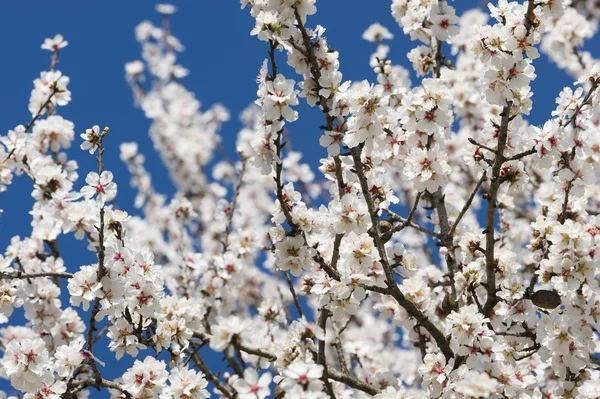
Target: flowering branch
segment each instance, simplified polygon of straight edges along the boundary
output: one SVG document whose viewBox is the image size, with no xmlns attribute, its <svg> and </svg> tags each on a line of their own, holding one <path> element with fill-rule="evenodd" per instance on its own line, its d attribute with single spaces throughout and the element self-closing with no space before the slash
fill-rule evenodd
<svg viewBox="0 0 600 399">
<path fill-rule="evenodd" d="M 388 291 L 396 300 L 401 307 L 402 307 L 426 329 L 434 339 L 447 360 L 453 358 L 454 354 L 442 332 L 420 311 L 416 307 L 412 302 L 406 299 L 398 287 L 393 277 L 391 268 L 387 256 L 384 245 L 381 240 L 379 226 L 379 218 L 369 191 L 367 181 L 361 159 L 361 152 L 360 148 L 354 147 L 352 152 L 355 168 L 368 209 L 375 233 L 374 239 L 386 276 Z"/>
<path fill-rule="evenodd" d="M 99 227 L 97 227 L 98 237 L 98 244 L 97 249 L 98 263 L 97 280 L 100 281 L 106 273 L 105 264 L 105 256 L 104 235 L 105 227 L 104 223 L 105 211 L 104 202 L 102 202 L 100 207 L 99 220 Z M 96 318 L 100 309 L 100 297 L 95 297 L 93 307 L 90 317 L 85 348 L 87 352 L 92 353 L 94 342 L 94 338 Z M 99 135 L 97 140 L 98 154 L 97 158 L 98 168 L 98 175 L 102 177 L 104 170 L 103 158 L 104 152 L 103 139 L 110 130 L 106 127 Z M 96 360 L 92 358 L 90 361 L 90 365 L 93 371 L 96 383 L 95 387 L 100 390 L 101 383 L 102 379 L 101 374 L 96 364 Z"/>
</svg>

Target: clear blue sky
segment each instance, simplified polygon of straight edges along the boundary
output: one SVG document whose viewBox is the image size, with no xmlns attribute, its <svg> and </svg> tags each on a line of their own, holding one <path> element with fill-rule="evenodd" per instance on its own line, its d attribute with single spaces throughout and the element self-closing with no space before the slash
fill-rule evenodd
<svg viewBox="0 0 600 399">
<path fill-rule="evenodd" d="M 123 141 L 137 141 L 147 157 L 146 166 L 152 174 L 155 187 L 166 194 L 174 191 L 160 162 L 151 162 L 156 156 L 147 135 L 149 124 L 140 110 L 133 107 L 131 93 L 124 80 L 123 63 L 140 58 L 140 50 L 133 33 L 135 27 L 143 18 L 158 23 L 153 1 L 128 0 L 80 1 L 41 1 L 20 0 L 3 2 L 0 17 L 0 42 L 3 58 L 0 68 L 2 87 L 0 94 L 0 136 L 20 124 L 26 124 L 31 118 L 27 106 L 33 80 L 48 67 L 50 53 L 39 48 L 44 39 L 61 32 L 70 45 L 62 52 L 58 69 L 71 78 L 72 103 L 59 109 L 60 115 L 74 122 L 76 134 L 93 125 L 110 126 L 111 132 L 105 142 L 108 147 L 105 158 L 106 168 L 114 172 L 119 187 L 118 206 L 133 213 L 133 192 L 129 187 L 129 175 L 119 159 L 118 146 Z M 184 80 L 186 85 L 206 107 L 219 101 L 231 111 L 232 118 L 222 131 L 224 148 L 234 155 L 235 136 L 241 126 L 237 117 L 240 111 L 255 99 L 256 87 L 255 78 L 262 61 L 267 55 L 267 44 L 248 34 L 255 24 L 247 9 L 241 11 L 237 0 L 183 0 L 175 2 L 180 11 L 173 16 L 172 29 L 187 48 L 180 58 L 180 63 L 191 70 L 191 75 Z M 362 40 L 361 35 L 370 24 L 377 21 L 388 27 L 394 34 L 390 56 L 394 63 L 410 67 L 405 53 L 417 44 L 405 37 L 389 12 L 390 0 L 319 0 L 317 15 L 309 18 L 308 25 L 313 27 L 320 24 L 326 27 L 330 45 L 340 53 L 341 70 L 345 79 L 374 81 L 376 77 L 368 65 L 369 56 L 374 50 L 373 44 Z M 6 193 L 0 193 L 0 208 L 6 210 L 0 218 L 0 247 L 2 252 L 13 235 L 27 236 L 30 232 L 31 185 L 28 179 L 17 177 Z M 534 64 L 538 78 L 533 85 L 534 110 L 529 120 L 540 125 L 549 117 L 557 95 L 563 86 L 572 84 L 572 79 L 551 65 L 543 54 Z M 318 110 L 301 106 L 299 120 L 289 126 L 294 149 L 307 152 L 307 161 L 316 168 L 319 158 L 326 156 L 326 151 L 317 144 L 323 117 Z M 68 237 L 61 237 L 60 243 L 67 267 L 72 273 L 81 265 L 94 263 L 95 255 L 85 250 L 85 244 Z M 69 158 L 78 160 L 82 177 L 95 168 L 94 158 L 78 148 L 80 141 L 77 134 L 75 144 L 69 151 Z M 477 6 L 480 0 L 462 0 L 454 3 L 459 13 L 464 9 Z M 123 363 L 106 374 L 108 378 L 118 376 L 130 362 L 126 356 Z M 110 364 L 114 362 L 114 355 L 105 349 L 98 352 L 98 357 Z M 600 48 L 600 40 L 586 43 L 586 49 Z M 284 67 L 283 73 L 296 79 L 295 73 Z M 8 388 L 6 381 L 0 381 L 0 388 Z M 25 322 L 16 311 L 17 323 Z M 285 57 L 280 56 L 280 64 L 285 64 Z"/>
</svg>

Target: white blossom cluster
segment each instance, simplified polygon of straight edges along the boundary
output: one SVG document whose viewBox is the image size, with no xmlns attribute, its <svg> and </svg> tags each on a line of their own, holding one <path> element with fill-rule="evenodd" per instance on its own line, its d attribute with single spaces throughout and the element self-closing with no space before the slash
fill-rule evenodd
<svg viewBox="0 0 600 399">
<path fill-rule="evenodd" d="M 177 189 L 173 196 L 157 192 L 137 143 L 122 143 L 119 150 L 137 194 L 131 215 L 115 205 L 118 188 L 103 155 L 113 150 L 111 130 L 90 124 L 75 144 L 96 159 L 98 170 L 86 171 L 85 183 L 79 183 L 78 164 L 66 154 L 75 139 L 75 125 L 58 114 L 71 100 L 68 78 L 55 68 L 68 43 L 59 34 L 41 45 L 52 54 L 50 68 L 35 80 L 29 104 L 32 120 L 0 136 L 0 192 L 6 196 L 15 177 L 32 182 L 31 236 L 13 237 L 0 259 L 0 359 L 0 375 L 26 398 L 86 398 L 95 389 L 107 389 L 113 398 L 359 398 L 579 398 L 600 398 L 600 372 L 597 358 L 600 324 L 600 64 L 579 47 L 596 32 L 597 3 L 572 0 L 500 1 L 459 15 L 446 0 L 392 0 L 390 11 L 405 35 L 420 43 L 406 55 L 418 81 L 413 85 L 408 70 L 388 59 L 396 32 L 375 22 L 362 35 L 377 46 L 369 61 L 374 80 L 344 81 L 339 54 L 327 40 L 324 26 L 310 27 L 317 0 L 241 0 L 256 23 L 250 33 L 264 43 L 268 56 L 258 71 L 256 101 L 244 111 L 236 144 L 239 160 L 213 161 L 221 140 L 218 133 L 230 113 L 220 104 L 206 110 L 181 81 L 190 72 L 176 61 L 184 46 L 171 32 L 172 5 L 158 4 L 162 26 L 145 21 L 135 29 L 144 60 L 127 63 L 124 69 L 136 103 L 151 121 L 149 135 Z M 577 81 L 557 94 L 556 107 L 541 127 L 526 121 L 533 108 L 532 91 L 539 48 Z M 301 101 L 321 113 L 319 177 L 291 146 L 298 139 L 292 123 L 301 118 Z M 97 257 L 92 264 L 64 264 L 62 237 L 71 233 Z M 108 381 L 105 370 L 118 361 L 129 365 L 121 377 Z M 21 307 L 27 324 L 15 326 L 13 312 Z M 98 345 L 109 347 L 111 357 L 98 356 Z M 208 356 L 224 361 L 216 370 Z"/>
</svg>

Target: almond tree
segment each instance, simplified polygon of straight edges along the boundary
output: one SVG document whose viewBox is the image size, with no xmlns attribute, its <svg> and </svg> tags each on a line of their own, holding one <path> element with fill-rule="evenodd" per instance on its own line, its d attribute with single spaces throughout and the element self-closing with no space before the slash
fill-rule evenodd
<svg viewBox="0 0 600 399">
<path fill-rule="evenodd" d="M 181 82 L 189 71 L 176 62 L 183 46 L 171 31 L 172 5 L 157 5 L 163 23 L 142 22 L 135 31 L 144 59 L 124 66 L 136 104 L 151 121 L 150 137 L 177 190 L 172 196 L 157 192 L 136 143 L 123 143 L 119 149 L 138 196 L 119 203 L 137 209 L 134 217 L 116 206 L 117 187 L 103 160 L 106 151 L 116 151 L 109 128 L 91 124 L 75 143 L 97 159 L 97 171 L 86 171 L 85 184 L 78 183 L 78 166 L 65 152 L 75 140 L 75 125 L 58 114 L 70 101 L 69 78 L 56 69 L 60 54 L 68 44 L 60 34 L 41 45 L 51 52 L 51 66 L 35 80 L 29 104 L 32 120 L 0 137 L 0 191 L 6 191 L 14 177 L 31 180 L 34 200 L 31 237 L 14 237 L 0 258 L 0 311 L 1 375 L 28 398 L 84 398 L 106 388 L 114 398 L 425 398 L 600 398 L 600 373 L 596 357 L 600 309 L 600 246 L 600 104 L 600 63 L 580 46 L 595 33 L 599 7 L 592 1 L 545 0 L 501 1 L 458 15 L 446 0 L 392 0 L 391 12 L 405 34 L 418 43 L 407 56 L 420 81 L 411 83 L 408 70 L 387 59 L 392 48 L 383 42 L 398 34 L 375 22 L 362 37 L 377 46 L 369 61 L 374 81 L 345 82 L 335 44 L 327 42 L 325 27 L 311 25 L 316 0 L 241 0 L 241 5 L 256 22 L 251 34 L 264 43 L 267 56 L 257 75 L 257 100 L 240 115 L 244 125 L 236 141 L 238 160 L 218 159 L 221 127 L 230 114 L 221 104 L 205 110 Z M 531 86 L 540 49 L 575 80 L 575 89 L 564 87 L 542 127 L 526 121 L 533 106 Z M 306 140 L 294 127 L 301 101 L 322 111 L 319 173 L 313 172 L 291 142 Z M 65 265 L 60 237 L 72 233 L 96 255 L 96 264 Z M 105 371 L 118 361 L 130 366 L 119 379 L 108 380 Z M 98 358 L 98 340 L 104 340 L 115 358 Z M 11 314 L 22 306 L 27 323 L 17 326 Z M 208 366 L 208 355 L 224 359 L 217 369 Z M 61 290 L 68 292 L 69 304 L 61 302 Z M 282 74 L 284 61 L 294 76 Z"/>
</svg>

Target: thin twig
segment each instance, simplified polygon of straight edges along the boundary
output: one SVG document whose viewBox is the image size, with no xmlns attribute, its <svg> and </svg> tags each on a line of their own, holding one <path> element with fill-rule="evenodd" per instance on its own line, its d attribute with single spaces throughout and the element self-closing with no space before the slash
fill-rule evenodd
<svg viewBox="0 0 600 399">
<path fill-rule="evenodd" d="M 439 238 L 440 237 L 439 233 L 432 231 L 414 223 L 410 222 L 408 226 L 414 229 L 424 233 L 435 238 Z M 388 209 L 384 208 L 383 210 L 393 221 L 397 221 L 402 223 L 406 222 L 406 219 L 392 211 Z M 403 225 L 398 225 L 393 228 L 393 232 L 396 232 L 396 229 L 399 229 Z"/>
<path fill-rule="evenodd" d="M 331 322 L 332 326 L 335 336 L 335 341 L 333 345 L 336 350 L 337 355 L 341 370 L 345 374 L 349 374 L 349 370 L 346 361 L 341 338 L 342 330 L 338 329 L 335 322 Z"/>
<path fill-rule="evenodd" d="M 482 144 L 471 138 L 468 138 L 468 141 L 472 144 L 484 149 L 493 153 L 496 154 L 496 150 L 492 148 Z"/>
<path fill-rule="evenodd" d="M 481 178 L 476 185 L 467 201 L 460 212 L 453 225 L 449 233 L 451 237 L 453 236 L 457 227 L 465 214 L 470 207 L 478 191 L 481 186 L 487 179 L 487 173 L 484 171 Z"/>
<path fill-rule="evenodd" d="M 398 226 L 394 227 L 393 231 L 396 232 L 402 231 L 405 228 L 410 225 L 415 212 L 417 208 L 423 192 L 419 192 L 416 197 L 412 207 L 410 210 L 408 215 L 404 222 L 403 222 Z"/>
<path fill-rule="evenodd" d="M 301 306 L 290 276 L 289 275 L 287 271 L 282 272 L 285 276 L 288 286 L 293 298 L 293 301 L 298 312 L 300 318 L 304 317 Z"/>
<path fill-rule="evenodd" d="M 352 388 L 362 391 L 371 395 L 376 395 L 380 390 L 370 384 L 357 379 L 347 374 L 338 371 L 332 368 L 327 368 L 327 372 L 330 378 L 336 381 L 343 383 Z M 273 361 L 277 359 L 276 355 L 264 349 L 250 347 L 238 342 L 240 350 L 249 354 L 254 355 Z M 210 339 L 210 336 L 205 333 L 199 332 L 195 332 L 194 337 L 202 339 Z M 215 382 L 207 376 L 210 371 L 202 361 L 202 363 L 208 372 L 206 372 L 201 368 L 200 368 L 206 375 L 210 382 Z M 212 378 L 216 377 L 211 373 Z M 223 385 L 217 380 L 221 386 Z"/>
<path fill-rule="evenodd" d="M 42 277 L 65 278 L 69 279 L 73 277 L 73 274 L 64 272 L 48 272 L 32 273 L 28 274 L 20 271 L 15 271 L 14 273 L 10 273 L 6 272 L 0 273 L 0 280 L 11 279 L 26 279 Z"/>
<path fill-rule="evenodd" d="M 234 398 L 235 394 L 218 379 L 212 372 L 206 364 L 202 359 L 199 354 L 195 349 L 195 345 L 191 344 L 191 351 L 189 352 L 193 359 L 194 365 L 200 369 L 205 376 L 207 380 L 213 384 L 225 397 L 232 399 Z"/>
<path fill-rule="evenodd" d="M 234 190 L 233 197 L 229 209 L 227 216 L 225 235 L 223 242 L 223 252 L 226 252 L 229 244 L 229 238 L 231 231 L 233 218 L 236 208 L 237 202 L 241 188 L 242 183 L 244 175 L 246 168 L 246 159 L 242 157 L 242 164 Z"/>
<path fill-rule="evenodd" d="M 509 161 L 518 160 L 525 157 L 536 153 L 537 151 L 534 146 L 534 148 L 530 149 L 520 153 L 508 158 L 506 158 L 506 161 Z"/>
</svg>

